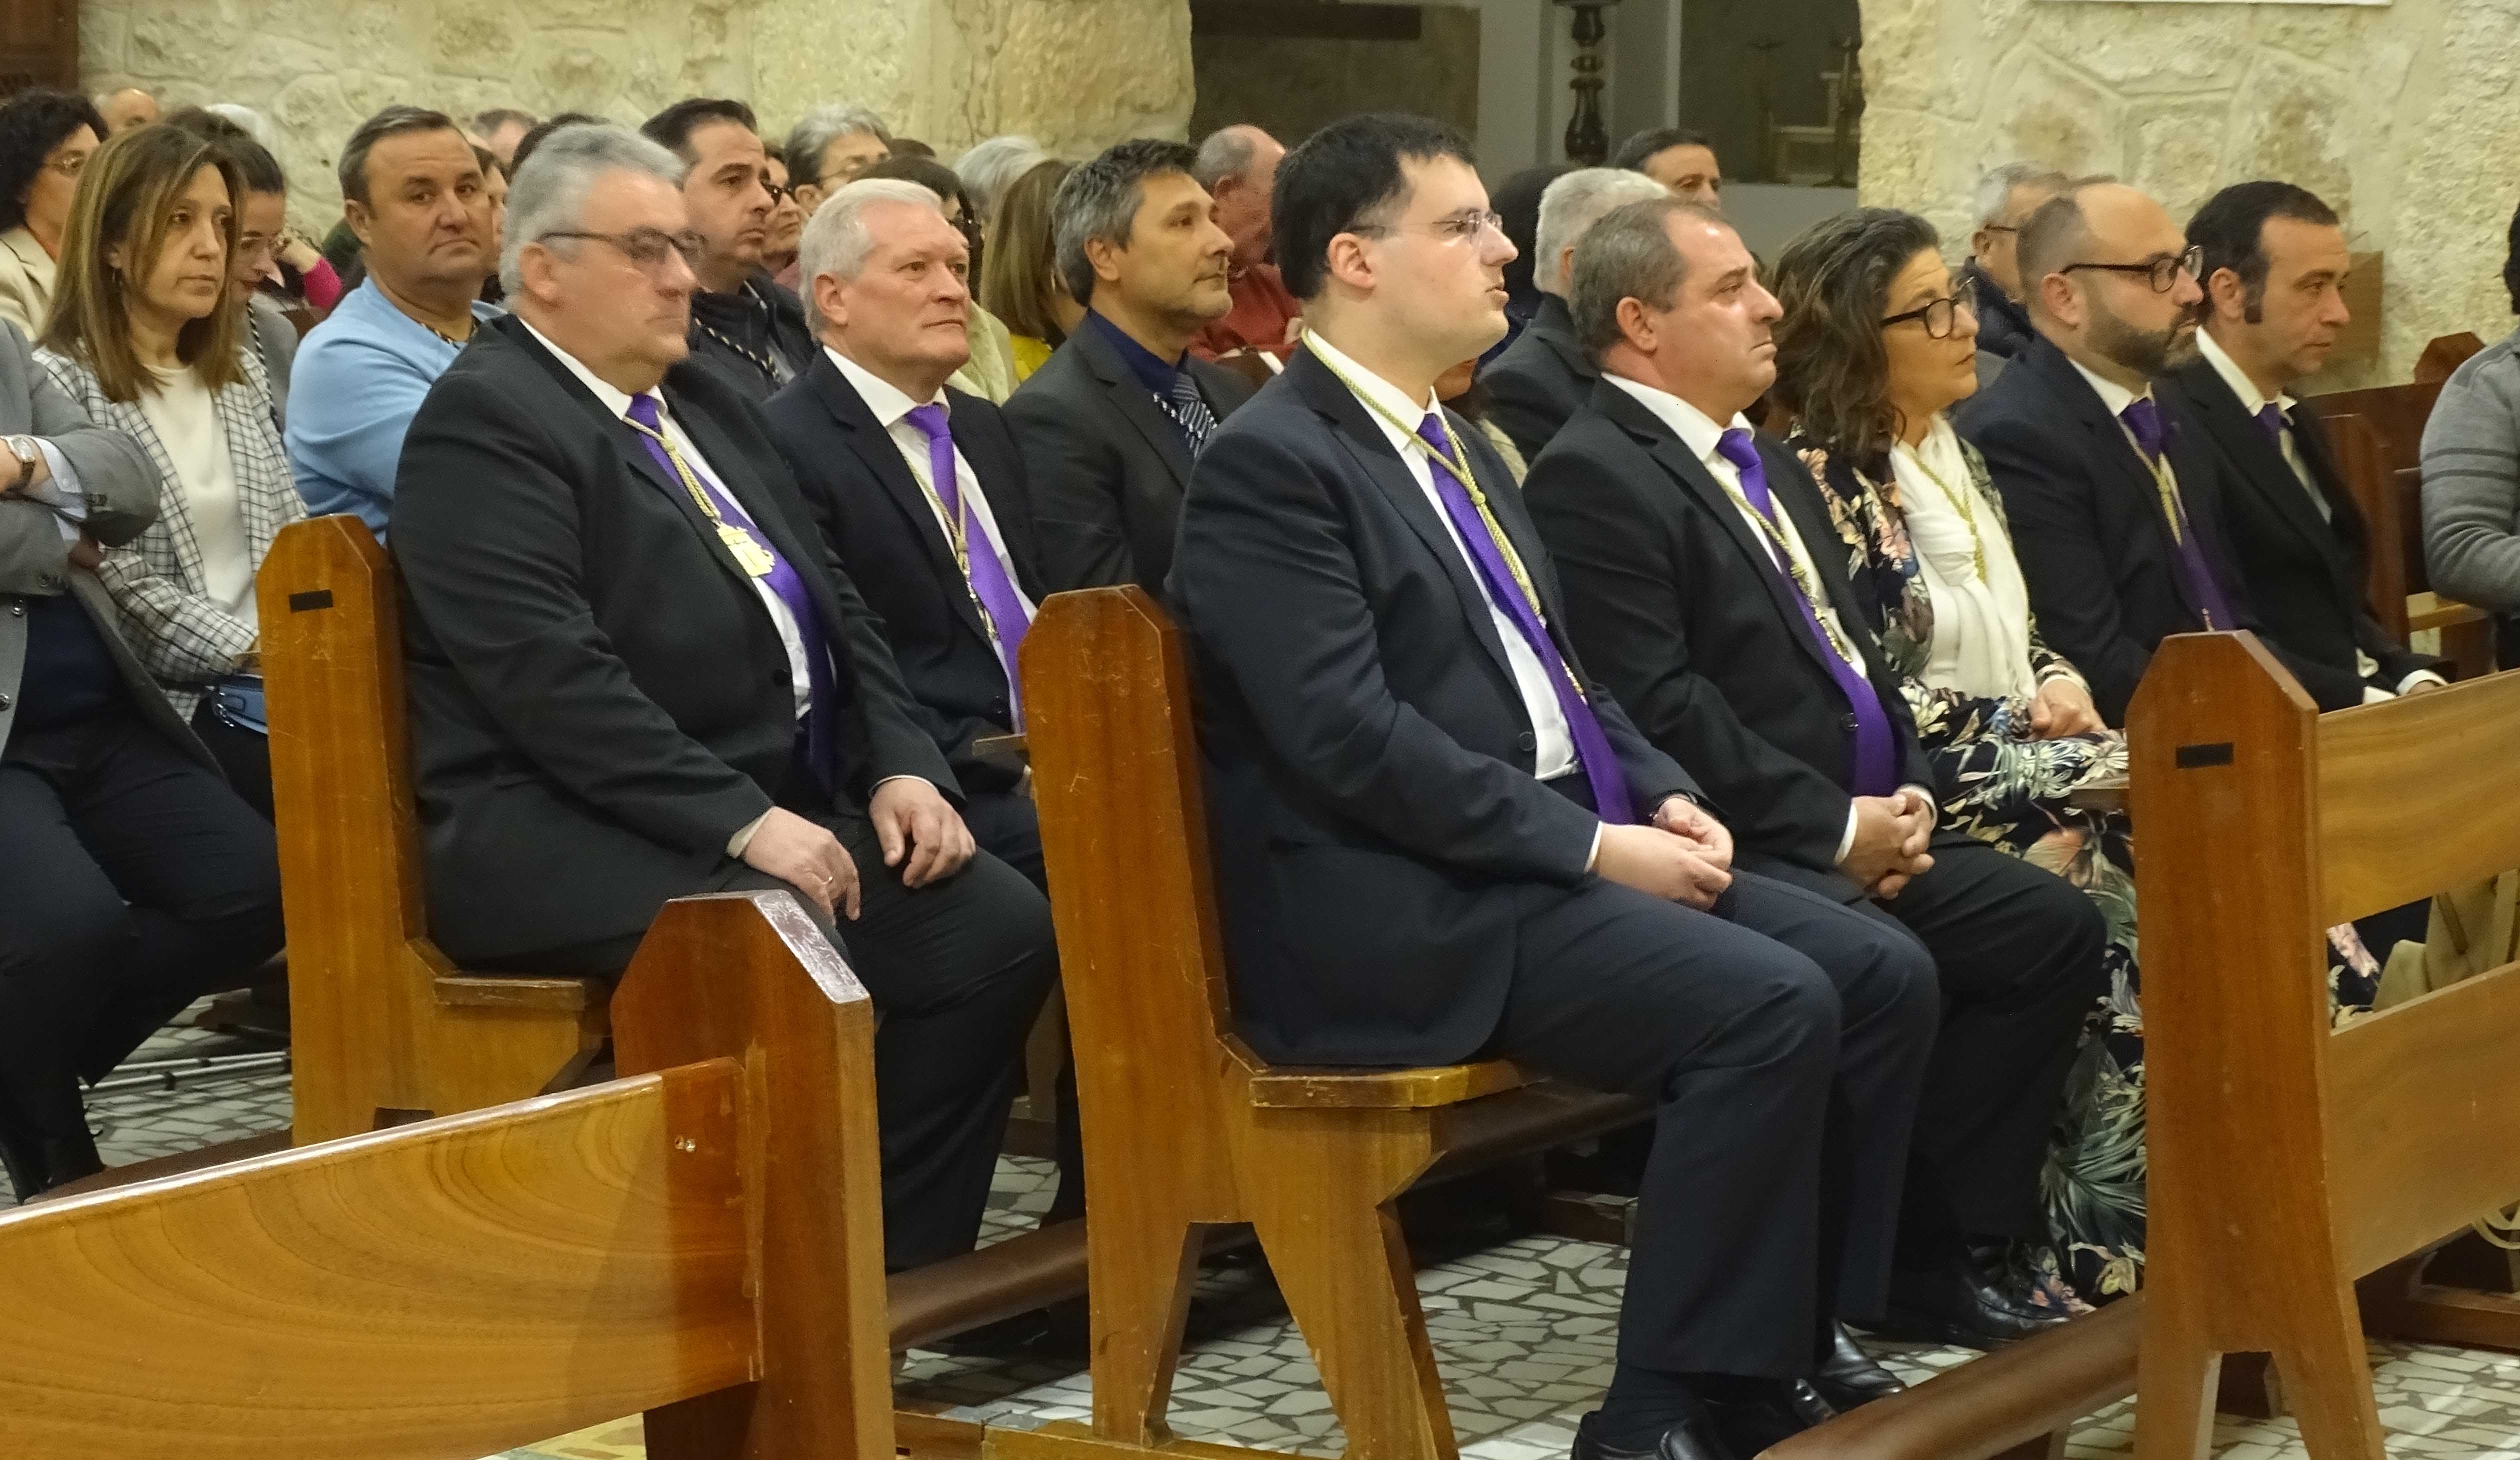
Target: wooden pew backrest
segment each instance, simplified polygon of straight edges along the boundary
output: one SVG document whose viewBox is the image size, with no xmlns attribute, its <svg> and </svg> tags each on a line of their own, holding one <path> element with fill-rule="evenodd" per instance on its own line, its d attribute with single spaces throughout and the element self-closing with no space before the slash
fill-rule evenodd
<svg viewBox="0 0 2520 1460">
<path fill-rule="evenodd" d="M 467 978 L 428 939 L 404 693 L 398 589 L 390 559 L 355 517 L 334 516 L 292 525 L 280 533 L 257 576 L 273 773 L 290 956 L 295 1136 L 301 1144 L 351 1135 L 399 1118 L 479 1108 L 563 1085 L 602 1046 L 605 1012 L 599 992 L 575 979 Z"/>
<path fill-rule="evenodd" d="M 693 1061 L 611 1083 L 0 1214 L 0 1256 L 14 1314 L 0 1329 L 0 1455 L 31 1460 L 179 1454 L 214 1460 L 467 1460 L 647 1409 L 654 1460 L 890 1460 L 892 1436 L 881 1299 L 879 1173 L 873 1127 L 872 1017 L 866 995 L 787 893 L 679 901 L 667 908 L 624 982 L 625 1003 L 643 1047 L 693 1053 Z M 693 1023 L 690 988 L 713 988 L 741 1012 Z"/>
</svg>

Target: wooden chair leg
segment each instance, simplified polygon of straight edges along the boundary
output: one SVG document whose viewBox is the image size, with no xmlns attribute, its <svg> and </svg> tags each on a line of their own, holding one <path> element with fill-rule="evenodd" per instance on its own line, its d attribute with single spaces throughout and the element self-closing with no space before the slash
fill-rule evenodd
<svg viewBox="0 0 2520 1460">
<path fill-rule="evenodd" d="M 1374 1207 L 1327 1180 L 1318 1189 L 1264 1202 L 1256 1226 L 1287 1304 L 1307 1342 L 1347 1437 L 1346 1460 L 1458 1460 L 1459 1451 L 1415 1287 L 1415 1273 L 1396 1215 L 1387 1203 Z"/>
<path fill-rule="evenodd" d="M 2136 1454 L 2142 1460 L 2204 1460 L 2210 1453 L 2222 1355 L 2186 1333 L 2169 1334 L 2159 1322 L 2147 1326 L 2138 1362 Z"/>
<path fill-rule="evenodd" d="M 2358 1313 L 2347 1290 L 2326 1317 L 2273 1350 L 2273 1357 L 2311 1460 L 2385 1460 L 2384 1437 L 2377 1417 L 2367 1351 Z"/>
<path fill-rule="evenodd" d="M 1150 1448 L 1171 1438 L 1166 1416 L 1200 1252 L 1202 1228 L 1178 1220 L 1163 1223 L 1128 1221 L 1119 1208 L 1125 1197 L 1103 1184 L 1093 1198 L 1094 1216 L 1088 1227 L 1093 1370 L 1093 1434 L 1101 1440 Z M 1170 1230 L 1171 1240 L 1148 1240 L 1148 1232 Z"/>
</svg>

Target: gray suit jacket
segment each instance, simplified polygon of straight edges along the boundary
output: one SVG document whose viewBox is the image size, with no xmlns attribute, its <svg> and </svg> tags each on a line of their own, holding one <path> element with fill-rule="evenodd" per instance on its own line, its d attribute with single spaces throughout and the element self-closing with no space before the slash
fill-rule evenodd
<svg viewBox="0 0 2520 1460">
<path fill-rule="evenodd" d="M 114 655 L 122 679 L 143 715 L 202 761 L 216 766 L 117 632 L 117 614 L 94 573 L 73 568 L 53 509 L 17 493 L 0 496 L 0 749 L 5 749 L 12 729 L 27 645 L 26 598 L 74 594 Z M 140 444 L 121 432 L 91 425 L 82 411 L 33 363 L 30 346 L 16 326 L 0 320 L 0 434 L 30 434 L 50 442 L 75 474 L 87 499 L 86 529 L 104 546 L 117 546 L 135 538 L 157 518 L 160 477 Z"/>
</svg>

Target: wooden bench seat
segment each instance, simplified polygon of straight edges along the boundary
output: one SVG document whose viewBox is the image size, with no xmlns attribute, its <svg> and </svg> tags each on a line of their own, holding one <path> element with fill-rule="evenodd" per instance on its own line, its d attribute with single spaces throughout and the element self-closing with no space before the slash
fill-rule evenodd
<svg viewBox="0 0 2520 1460">
<path fill-rule="evenodd" d="M 428 937 L 404 701 L 398 590 L 390 560 L 357 518 L 335 516 L 291 525 L 279 534 L 257 577 L 290 968 L 295 1136 L 304 1145 L 399 1122 L 508 1102 L 571 1084 L 605 1045 L 608 1018 L 601 985 L 580 979 L 470 976 L 455 968 Z"/>
<path fill-rule="evenodd" d="M 0 1213 L 0 1268 L 12 1314 L 0 1328 L 0 1453 L 14 1460 L 183 1456 L 190 1460 L 470 1460 L 644 1410 L 651 1460 L 890 1460 L 894 1437 L 883 1329 L 880 1212 L 870 1003 L 836 952 L 784 891 L 692 899 L 669 905 L 623 980 L 617 1003 L 625 1060 L 655 1063 L 611 1083 Z"/>
<path fill-rule="evenodd" d="M 1140 589 L 1116 588 L 1055 596 L 1044 605 L 1023 649 L 1027 727 L 1083 1102 L 1094 1357 L 1092 1424 L 990 1434 L 986 1445 L 1000 1459 L 1168 1445 L 1165 1411 L 1203 1233 L 1248 1222 L 1313 1354 L 1356 1458 L 1452 1460 L 1458 1451 L 1392 1202 L 1420 1178 L 1572 1140 L 1641 1118 L 1638 1102 L 1537 1080 L 1504 1061 L 1413 1071 L 1271 1067 L 1236 1037 L 1222 958 L 1186 667 L 1174 626 Z"/>
</svg>

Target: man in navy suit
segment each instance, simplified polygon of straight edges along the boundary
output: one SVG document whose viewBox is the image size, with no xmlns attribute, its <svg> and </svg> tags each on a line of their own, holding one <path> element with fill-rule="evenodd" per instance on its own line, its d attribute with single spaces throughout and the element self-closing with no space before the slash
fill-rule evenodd
<svg viewBox="0 0 2520 1460">
<path fill-rule="evenodd" d="M 1279 260 L 1308 321 L 1306 347 L 1210 438 L 1186 494 L 1171 586 L 1196 661 L 1218 890 L 1243 1036 L 1269 1058 L 1318 1064 L 1420 1066 L 1493 1055 L 1656 1104 L 1611 1392 L 1577 1439 L 1578 1460 L 1739 1458 L 1897 1384 L 1858 1352 L 1833 1349 L 1831 1316 L 1879 1310 L 1912 1122 L 1939 1006 L 1931 961 L 1912 936 L 1802 890 L 1732 870 L 1732 840 L 1687 770 L 1647 743 L 1571 651 L 1555 574 L 1506 467 L 1473 428 L 1435 405 L 1435 378 L 1503 337 L 1507 243 L 1459 134 L 1422 118 L 1379 114 L 1327 126 L 1283 160 L 1273 200 Z"/>
</svg>

